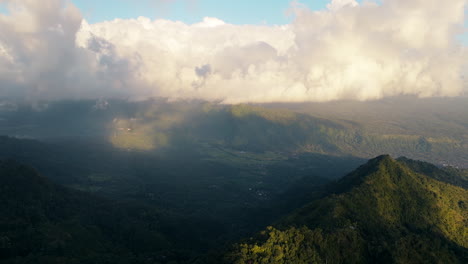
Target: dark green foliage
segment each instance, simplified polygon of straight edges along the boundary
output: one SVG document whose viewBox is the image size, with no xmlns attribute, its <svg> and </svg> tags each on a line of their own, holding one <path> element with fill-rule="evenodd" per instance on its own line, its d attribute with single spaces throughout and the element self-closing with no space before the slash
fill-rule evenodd
<svg viewBox="0 0 468 264">
<path fill-rule="evenodd" d="M 198 148 L 187 146 L 183 149 L 157 153 L 121 150 L 105 144 L 96 144 L 83 140 L 61 144 L 46 143 L 30 140 L 0 137 L 0 158 L 13 158 L 27 164 L 31 164 L 54 182 L 126 203 L 139 204 L 149 208 L 157 208 L 159 228 L 175 250 L 179 259 L 187 259 L 202 254 L 207 250 L 221 246 L 233 239 L 237 239 L 248 235 L 308 201 L 308 193 L 319 188 L 331 178 L 337 178 L 362 163 L 362 159 L 350 157 L 337 157 L 315 154 L 297 155 L 289 158 L 273 155 L 264 157 L 260 155 L 222 149 L 205 149 L 200 153 Z M 206 151 L 226 154 L 215 159 Z M 112 224 L 112 212 L 107 220 Z M 296 198 L 290 197 L 289 192 L 296 194 Z"/>
<path fill-rule="evenodd" d="M 101 263 L 140 258 L 163 263 L 175 260 L 181 263 L 195 256 L 196 263 L 205 263 L 205 259 L 196 257 L 210 249 L 216 249 L 229 241 L 245 237 L 312 201 L 307 211 L 297 210 L 290 222 L 282 221 L 261 236 L 266 242 L 271 232 L 276 238 L 266 244 L 276 246 L 275 254 L 254 255 L 253 239 L 242 248 L 260 263 L 281 260 L 299 264 L 307 256 L 318 263 L 349 262 L 382 262 L 382 258 L 395 262 L 431 262 L 430 258 L 453 263 L 459 255 L 457 235 L 446 239 L 453 233 L 465 234 L 459 227 L 461 217 L 454 208 L 466 211 L 468 202 L 455 196 L 447 198 L 447 188 L 423 179 L 419 185 L 414 175 L 424 174 L 434 179 L 467 188 L 467 170 L 450 167 L 438 168 L 430 164 L 400 159 L 406 169 L 401 170 L 378 159 L 324 189 L 322 185 L 340 177 L 363 162 L 362 158 L 372 157 L 384 152 L 397 156 L 403 155 L 437 163 L 463 167 L 467 165 L 466 122 L 466 107 L 457 110 L 458 116 L 425 116 L 422 123 L 419 112 L 393 117 L 395 105 L 390 103 L 381 111 L 359 110 L 353 105 L 344 117 L 327 113 L 341 110 L 341 102 L 324 111 L 306 111 L 302 114 L 288 110 L 254 105 L 222 105 L 199 102 L 181 102 L 171 103 L 161 100 L 136 103 L 114 100 L 104 109 L 95 108 L 92 101 L 51 102 L 38 109 L 27 104 L 19 106 L 16 111 L 0 111 L 0 132 L 17 138 L 0 137 L 0 158 L 12 158 L 33 166 L 53 182 L 127 204 L 139 204 L 138 209 L 134 206 L 123 206 L 98 198 L 95 203 L 76 202 L 96 198 L 52 185 L 50 193 L 60 193 L 47 200 L 44 194 L 37 196 L 47 204 L 57 204 L 58 210 L 50 210 L 28 196 L 41 182 L 24 188 L 34 188 L 22 197 L 13 196 L 10 202 L 22 204 L 6 206 L 23 208 L 4 221 L 11 222 L 28 217 L 28 221 L 44 223 L 39 228 L 25 229 L 24 241 L 56 241 L 51 248 L 76 248 L 80 253 L 68 251 L 39 261 L 73 263 L 73 256 L 90 254 L 89 263 L 99 258 Z M 1 248 L 11 247 L 11 236 L 2 236 L 0 241 Z M 300 235 L 305 239 L 294 241 L 294 247 L 277 247 Z M 367 175 L 389 175 L 369 183 Z M 69 247 L 68 234 L 82 242 Z M 37 251 L 29 258 L 21 257 L 21 261 L 36 262 Z M 24 136 L 46 141 L 18 140 Z M 89 211 L 78 210 L 82 203 L 89 207 Z M 96 254 L 88 246 L 103 249 Z M 354 110 L 369 113 L 355 116 Z M 64 205 L 77 204 L 71 211 Z M 23 197 L 31 206 L 22 206 Z M 358 222 L 365 222 L 364 226 L 354 226 Z M 302 250 L 291 250 L 297 246 Z"/>
<path fill-rule="evenodd" d="M 468 192 L 464 189 L 438 181 L 419 173 L 413 171 L 402 162 L 398 162 L 387 156 L 382 156 L 370 161 L 339 181 L 329 191 L 329 196 L 316 200 L 292 214 L 280 222 L 276 228 L 271 227 L 260 233 L 258 237 L 236 245 L 225 257 L 225 263 L 466 263 L 468 254 L 468 211 L 465 206 L 468 201 Z"/>
<path fill-rule="evenodd" d="M 216 215 L 217 211 L 203 218 L 192 210 L 205 210 L 200 207 L 175 209 L 172 213 L 156 211 L 153 206 L 138 206 L 113 202 L 84 193 L 55 185 L 37 174 L 35 170 L 12 161 L 0 163 L 0 201 L 4 206 L 0 207 L 0 254 L 4 263 L 169 263 L 274 263 L 461 263 L 466 259 L 467 209 L 466 190 L 436 180 L 414 171 L 404 164 L 419 164 L 406 158 L 397 163 L 388 156 L 382 156 L 369 162 L 323 190 L 310 178 L 302 178 L 301 174 L 294 176 L 297 184 L 290 185 L 291 189 L 265 203 L 248 207 L 253 211 L 237 209 L 240 215 L 226 223 L 233 224 L 232 230 L 220 224 L 225 218 Z M 208 248 L 215 249 L 236 236 L 223 234 L 238 230 L 238 235 L 247 234 L 259 226 L 287 212 L 287 206 L 296 207 L 304 204 L 307 199 L 314 200 L 255 237 L 237 245 L 227 254 L 221 255 L 214 253 L 205 258 L 197 257 Z M 304 167 L 308 163 L 300 159 L 293 159 L 287 162 L 273 166 L 268 174 L 273 179 L 287 173 L 289 166 Z M 329 158 L 316 156 L 317 165 L 332 162 Z M 424 174 L 431 174 L 430 164 L 422 164 L 424 168 Z M 276 184 L 282 185 L 286 183 L 279 177 Z M 149 169 L 142 166 L 142 172 Z M 144 199 L 134 199 L 142 203 Z M 181 201 L 173 201 L 176 206 Z"/>
<path fill-rule="evenodd" d="M 206 249 L 218 245 L 228 239 L 239 238 L 250 233 L 254 228 L 265 226 L 280 215 L 306 203 L 310 191 L 329 181 L 340 177 L 365 161 L 361 159 L 352 157 L 338 157 L 316 154 L 305 154 L 286 157 L 281 154 L 274 154 L 265 155 L 248 153 L 213 147 L 200 148 L 190 145 L 162 153 L 131 151 L 117 149 L 105 144 L 82 140 L 60 145 L 29 140 L 0 137 L 0 158 L 12 158 L 33 166 L 54 182 L 109 198 L 153 206 L 163 211 L 166 218 L 172 219 L 166 228 L 183 243 L 183 247 L 191 249 Z M 297 196 L 293 199 L 290 192 Z"/>
<path fill-rule="evenodd" d="M 451 167 L 446 167 L 440 168 L 432 164 L 426 162 L 413 160 L 403 157 L 396 159 L 401 163 L 405 164 L 406 166 L 410 168 L 414 171 L 428 176 L 437 180 L 448 183 L 468 189 L 468 169 L 459 169 Z"/>
<path fill-rule="evenodd" d="M 0 234 L 0 262 L 6 263 L 147 263 L 151 259 L 155 259 L 171 249 L 170 243 L 160 231 L 161 219 L 158 212 L 153 209 L 119 204 L 95 197 L 88 194 L 60 187 L 39 176 L 35 170 L 31 168 L 12 161 L 0 161 Z"/>
</svg>

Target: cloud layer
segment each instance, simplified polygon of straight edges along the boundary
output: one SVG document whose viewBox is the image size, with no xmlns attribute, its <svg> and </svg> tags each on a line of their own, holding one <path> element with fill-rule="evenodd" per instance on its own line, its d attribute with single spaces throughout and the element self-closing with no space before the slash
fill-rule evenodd
<svg viewBox="0 0 468 264">
<path fill-rule="evenodd" d="M 442 3 L 437 0 L 389 0 L 376 2 L 366 1 L 360 4 L 353 0 L 332 0 L 324 11 L 312 11 L 293 3 L 292 9 L 296 18 L 292 24 L 280 26 L 250 25 L 230 25 L 216 18 L 206 18 L 200 23 L 189 25 L 176 21 L 144 19 L 117 20 L 89 25 L 82 17 L 79 10 L 69 3 L 61 0 L 1 0 L 10 6 L 10 14 L 0 16 L 0 98 L 5 96 L 36 99 L 119 97 L 146 98 L 156 96 L 174 99 L 198 99 L 222 101 L 228 103 L 251 102 L 296 102 L 347 99 L 365 100 L 405 94 L 423 96 L 456 96 L 466 92 L 467 51 L 456 39 L 463 30 L 464 14 L 467 0 L 453 0 Z"/>
</svg>

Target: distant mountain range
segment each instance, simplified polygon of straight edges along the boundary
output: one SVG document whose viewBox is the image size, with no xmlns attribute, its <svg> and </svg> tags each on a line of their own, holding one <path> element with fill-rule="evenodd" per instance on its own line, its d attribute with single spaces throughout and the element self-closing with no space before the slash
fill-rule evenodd
<svg viewBox="0 0 468 264">
<path fill-rule="evenodd" d="M 306 152 L 330 155 L 350 155 L 368 159 L 383 153 L 426 161 L 439 165 L 468 168 L 468 120 L 467 99 L 434 99 L 396 98 L 373 102 L 345 102 L 263 105 L 242 104 L 238 105 L 224 105 L 199 101 L 181 102 L 171 102 L 161 99 L 138 102 L 129 102 L 120 100 L 96 101 L 67 101 L 34 103 L 10 103 L 11 107 L 0 110 L 0 135 L 5 135 L 51 141 L 96 140 L 108 142 L 117 148 L 140 151 L 163 151 L 168 149 L 194 147 L 209 153 L 215 146 L 240 151 L 261 153 L 269 151 L 289 155 Z"/>
</svg>

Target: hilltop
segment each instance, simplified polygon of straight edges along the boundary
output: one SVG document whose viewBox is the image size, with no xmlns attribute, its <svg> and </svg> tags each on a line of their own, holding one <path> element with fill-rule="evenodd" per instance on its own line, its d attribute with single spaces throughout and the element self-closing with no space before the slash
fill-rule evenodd
<svg viewBox="0 0 468 264">
<path fill-rule="evenodd" d="M 466 263 L 468 250 L 468 193 L 466 189 L 436 180 L 427 175 L 416 172 L 401 162 L 394 160 L 388 154 L 371 160 L 337 182 L 325 197 L 312 201 L 254 237 L 236 245 L 226 257 L 226 263 Z"/>
</svg>

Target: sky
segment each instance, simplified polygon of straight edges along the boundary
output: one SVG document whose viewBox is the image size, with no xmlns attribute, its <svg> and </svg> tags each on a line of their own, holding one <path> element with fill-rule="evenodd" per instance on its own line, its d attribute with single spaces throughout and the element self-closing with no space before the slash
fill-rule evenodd
<svg viewBox="0 0 468 264">
<path fill-rule="evenodd" d="M 468 57 L 467 36 L 467 0 L 378 0 L 256 1 L 172 0 L 71 0 L 0 0 L 0 98 L 11 97 L 33 100 L 47 100 L 119 97 L 137 100 L 158 97 L 173 99 L 199 99 L 226 103 L 265 102 L 319 102 L 337 100 L 371 100 L 400 95 L 412 95 L 420 97 L 450 97 L 467 95 Z"/>
<path fill-rule="evenodd" d="M 298 0 L 294 1 L 288 0 L 259 0 L 255 1 L 249 0 L 225 1 L 213 0 L 102 0 L 98 1 L 92 0 L 71 0 L 81 10 L 84 19 L 91 23 L 103 22 L 108 20 L 137 18 L 141 16 L 153 19 L 166 19 L 176 21 L 181 21 L 188 24 L 192 24 L 202 21 L 204 17 L 215 17 L 232 24 L 259 24 L 276 25 L 289 24 L 294 20 L 294 16 L 289 12 L 292 6 L 299 4 L 316 11 L 325 10 L 330 0 Z M 468 46 L 468 32 L 458 35 L 458 40 Z M 468 27 L 468 19 L 465 19 L 465 27 Z M 355 1 L 361 4 L 362 0 Z"/>
<path fill-rule="evenodd" d="M 225 1 L 213 0 L 169 0 L 161 1 L 141 0 L 137 1 L 125 0 L 103 0 L 99 1 L 91 0 L 73 0 L 73 3 L 82 10 L 85 18 L 91 23 L 100 22 L 117 18 L 125 19 L 143 16 L 154 19 L 160 18 L 181 21 L 190 24 L 202 21 L 204 17 L 216 17 L 228 23 L 237 24 L 286 24 L 292 22 L 292 15 L 287 15 L 292 3 L 290 0 L 258 0 L 254 1 L 250 0 Z M 299 2 L 314 10 L 325 9 L 329 1 L 325 0 L 309 0 Z"/>
</svg>

